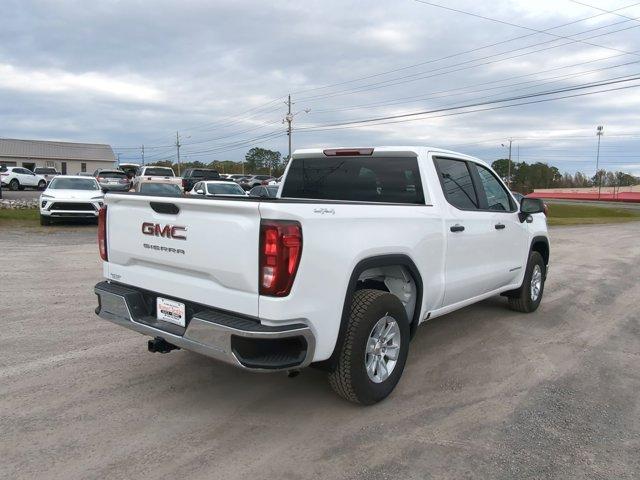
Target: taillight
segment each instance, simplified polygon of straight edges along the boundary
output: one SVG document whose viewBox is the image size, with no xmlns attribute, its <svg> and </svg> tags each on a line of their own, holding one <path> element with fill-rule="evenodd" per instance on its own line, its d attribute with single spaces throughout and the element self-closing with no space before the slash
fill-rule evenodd
<svg viewBox="0 0 640 480">
<path fill-rule="evenodd" d="M 98 216 L 98 243 L 100 256 L 103 261 L 108 261 L 107 246 L 107 216 L 106 218 L 107 210 L 107 205 L 100 208 Z"/>
<path fill-rule="evenodd" d="M 293 284 L 301 256 L 302 248 L 302 231 L 299 223 L 291 221 L 263 220 L 261 224 L 260 239 L 260 294 L 280 297 L 288 295 Z"/>
</svg>

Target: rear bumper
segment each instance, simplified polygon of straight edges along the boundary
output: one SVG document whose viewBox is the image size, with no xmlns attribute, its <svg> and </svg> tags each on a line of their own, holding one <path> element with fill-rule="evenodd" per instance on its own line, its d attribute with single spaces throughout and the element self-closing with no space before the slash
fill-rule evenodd
<svg viewBox="0 0 640 480">
<path fill-rule="evenodd" d="M 258 371 L 275 371 L 306 367 L 312 362 L 315 346 L 315 339 L 311 330 L 307 325 L 299 323 L 274 327 L 263 325 L 257 320 L 216 310 L 203 308 L 192 314 L 188 321 L 186 329 L 156 320 L 150 305 L 154 305 L 153 294 L 133 288 L 108 282 L 100 282 L 94 288 L 100 302 L 95 312 L 99 317 L 151 337 L 159 337 L 178 347 L 205 355 L 243 369 Z M 193 305 L 189 304 L 188 312 Z"/>
</svg>

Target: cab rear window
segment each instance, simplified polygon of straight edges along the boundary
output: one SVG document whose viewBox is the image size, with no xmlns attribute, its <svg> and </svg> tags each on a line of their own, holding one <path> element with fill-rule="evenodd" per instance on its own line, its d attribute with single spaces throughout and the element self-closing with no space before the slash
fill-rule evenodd
<svg viewBox="0 0 640 480">
<path fill-rule="evenodd" d="M 291 198 L 369 202 L 413 204 L 425 204 L 424 196 L 416 157 L 368 157 L 300 158 L 293 159 L 283 185 L 282 198 Z"/>
</svg>

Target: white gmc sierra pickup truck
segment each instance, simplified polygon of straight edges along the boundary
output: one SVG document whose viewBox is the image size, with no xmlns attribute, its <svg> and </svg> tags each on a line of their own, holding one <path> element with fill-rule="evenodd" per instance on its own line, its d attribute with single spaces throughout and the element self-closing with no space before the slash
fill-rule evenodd
<svg viewBox="0 0 640 480">
<path fill-rule="evenodd" d="M 549 243 L 542 201 L 525 197 L 519 205 L 497 175 L 481 160 L 450 151 L 423 147 L 342 148 L 297 150 L 288 165 L 277 198 L 227 197 L 151 197 L 133 193 L 107 193 L 100 215 L 98 239 L 106 280 L 94 286 L 99 302 L 96 312 L 100 317 L 149 336 L 149 350 L 164 353 L 177 348 L 191 350 L 251 371 L 295 371 L 311 364 L 327 370 L 335 392 L 351 401 L 370 405 L 390 395 L 403 371 L 411 338 L 420 323 L 497 294 L 505 295 L 511 308 L 525 313 L 536 310 L 542 298 L 549 259 Z"/>
</svg>

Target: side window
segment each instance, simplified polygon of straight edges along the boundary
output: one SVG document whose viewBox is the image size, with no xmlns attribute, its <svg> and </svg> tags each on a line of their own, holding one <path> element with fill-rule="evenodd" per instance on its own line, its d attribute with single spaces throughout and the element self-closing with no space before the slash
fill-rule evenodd
<svg viewBox="0 0 640 480">
<path fill-rule="evenodd" d="M 474 166 L 477 170 L 486 195 L 488 210 L 509 211 L 513 210 L 512 204 L 507 191 L 497 179 L 490 170 L 480 165 L 474 164 Z"/>
<path fill-rule="evenodd" d="M 443 190 L 448 202 L 455 207 L 464 210 L 471 210 L 479 208 L 478 198 L 472 180 L 471 174 L 465 161 L 442 158 L 436 158 L 435 161 Z"/>
<path fill-rule="evenodd" d="M 86 172 L 87 170 L 87 164 L 83 162 L 82 164 L 81 162 L 81 172 Z"/>
</svg>

